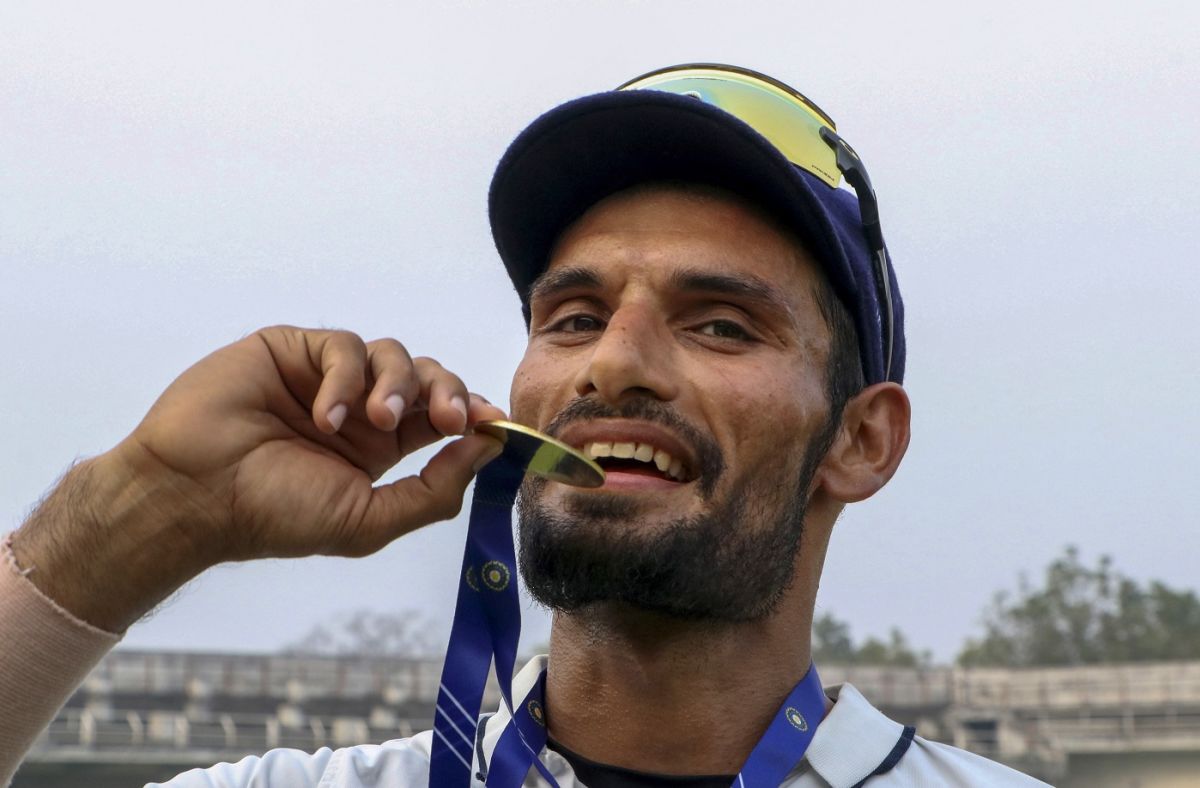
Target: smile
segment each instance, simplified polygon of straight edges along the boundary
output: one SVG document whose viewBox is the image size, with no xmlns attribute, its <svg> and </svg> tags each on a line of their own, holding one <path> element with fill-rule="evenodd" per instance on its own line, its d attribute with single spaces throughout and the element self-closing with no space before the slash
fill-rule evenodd
<svg viewBox="0 0 1200 788">
<path fill-rule="evenodd" d="M 692 446 L 675 431 L 657 423 L 641 419 L 602 417 L 603 418 L 573 420 L 565 426 L 557 437 L 598 464 L 610 476 L 604 487 L 618 486 L 633 489 L 665 489 L 698 480 L 701 465 Z"/>
<path fill-rule="evenodd" d="M 649 443 L 592 441 L 585 444 L 581 451 L 588 457 L 597 461 L 606 472 L 649 470 L 652 466 L 661 474 L 672 480 L 680 482 L 686 481 L 683 462 L 666 451 Z"/>
</svg>

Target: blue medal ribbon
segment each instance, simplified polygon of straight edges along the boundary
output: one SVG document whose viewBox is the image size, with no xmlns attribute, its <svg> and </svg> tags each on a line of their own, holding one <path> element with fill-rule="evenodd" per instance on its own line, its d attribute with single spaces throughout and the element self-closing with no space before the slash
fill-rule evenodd
<svg viewBox="0 0 1200 788">
<path fill-rule="evenodd" d="M 484 688 L 493 659 L 503 698 L 512 709 L 511 684 L 520 629 L 520 607 L 517 592 L 515 555 L 512 534 L 511 510 L 525 472 L 502 456 L 485 466 L 476 478 L 455 613 L 435 711 L 430 769 L 430 788 L 462 788 L 471 784 L 471 767 Z"/>
<path fill-rule="evenodd" d="M 825 698 L 815 666 L 810 664 L 808 671 L 793 689 L 779 709 L 733 782 L 733 788 L 778 788 L 803 757 L 825 712 Z"/>
<path fill-rule="evenodd" d="M 542 669 L 535 683 L 519 707 L 514 709 L 512 718 L 502 732 L 493 753 L 486 777 L 486 785 L 492 788 L 515 788 L 522 784 L 531 767 L 535 766 L 549 785 L 558 788 L 558 783 L 538 756 L 545 746 L 547 738 L 544 704 L 546 671 Z"/>
<path fill-rule="evenodd" d="M 473 782 L 471 768 L 484 689 L 493 660 L 504 703 L 513 714 L 498 740 L 486 772 L 487 788 L 518 788 L 534 766 L 552 788 L 559 786 L 538 756 L 547 742 L 545 700 L 545 669 L 521 703 L 514 705 L 511 687 L 521 623 L 511 511 L 525 471 L 502 455 L 482 469 L 476 479 L 454 619 L 435 711 L 429 788 L 467 788 Z M 785 700 L 733 782 L 732 788 L 777 788 L 801 760 L 824 714 L 825 700 L 815 665 L 811 667 Z"/>
</svg>

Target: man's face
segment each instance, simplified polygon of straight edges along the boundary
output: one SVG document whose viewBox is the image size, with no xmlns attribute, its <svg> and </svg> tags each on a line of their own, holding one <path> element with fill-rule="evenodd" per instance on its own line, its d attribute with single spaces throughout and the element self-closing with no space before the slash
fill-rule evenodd
<svg viewBox="0 0 1200 788">
<path fill-rule="evenodd" d="M 663 187 L 620 193 L 596 205 L 564 233 L 532 295 L 530 340 L 513 382 L 511 401 L 515 419 L 542 429 L 598 458 L 608 473 L 605 486 L 591 491 L 542 481 L 525 485 L 521 502 L 522 569 L 533 594 L 552 607 L 569 609 L 607 599 L 687 617 L 744 620 L 768 614 L 790 582 L 812 475 L 832 435 L 825 390 L 829 335 L 815 300 L 817 269 L 797 243 L 743 201 L 716 191 Z"/>
</svg>

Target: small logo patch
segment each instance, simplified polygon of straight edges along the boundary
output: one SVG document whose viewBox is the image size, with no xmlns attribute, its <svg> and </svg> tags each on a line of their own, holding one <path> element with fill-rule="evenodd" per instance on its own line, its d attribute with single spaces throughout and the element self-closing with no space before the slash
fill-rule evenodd
<svg viewBox="0 0 1200 788">
<path fill-rule="evenodd" d="M 530 715 L 535 722 L 542 726 L 545 726 L 544 712 L 540 703 L 536 700 L 530 700 L 527 706 Z"/>
<path fill-rule="evenodd" d="M 481 573 L 481 577 L 484 584 L 490 589 L 494 591 L 502 591 L 508 586 L 510 579 L 510 572 L 507 566 L 503 562 L 493 560 L 486 563 L 483 567 Z"/>
<path fill-rule="evenodd" d="M 472 590 L 476 591 L 480 590 L 474 567 L 469 565 L 464 572 L 464 579 L 466 583 Z"/>
<path fill-rule="evenodd" d="M 798 730 L 805 733 L 808 729 L 807 721 L 795 707 L 788 707 L 785 711 L 785 716 L 789 722 Z"/>
</svg>

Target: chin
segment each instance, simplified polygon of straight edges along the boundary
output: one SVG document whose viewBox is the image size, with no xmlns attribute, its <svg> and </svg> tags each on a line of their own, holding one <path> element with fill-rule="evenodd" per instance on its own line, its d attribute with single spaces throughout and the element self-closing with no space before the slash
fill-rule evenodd
<svg viewBox="0 0 1200 788">
<path fill-rule="evenodd" d="M 745 498 L 733 495 L 721 510 L 649 520 L 641 515 L 655 503 L 647 497 L 605 493 L 568 493 L 564 496 L 540 495 L 530 489 L 519 500 L 520 528 L 520 571 L 533 598 L 553 611 L 574 612 L 598 603 L 617 603 L 686 621 L 743 622 L 759 620 L 772 614 L 791 583 L 802 530 L 802 513 L 787 505 L 763 522 L 761 509 L 747 506 Z"/>
</svg>

